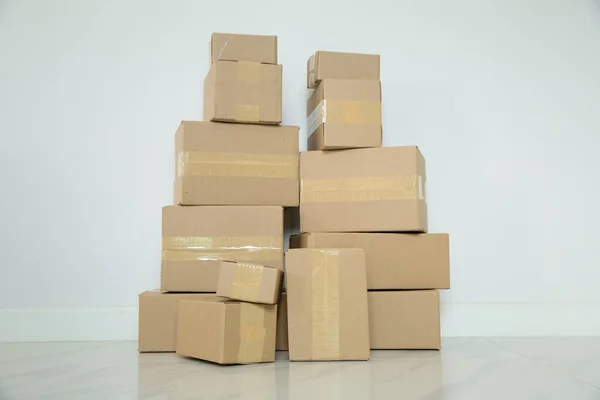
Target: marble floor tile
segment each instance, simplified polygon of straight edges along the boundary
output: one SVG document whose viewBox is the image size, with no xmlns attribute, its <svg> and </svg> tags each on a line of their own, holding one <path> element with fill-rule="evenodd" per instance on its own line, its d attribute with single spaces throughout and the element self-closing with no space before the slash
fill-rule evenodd
<svg viewBox="0 0 600 400">
<path fill-rule="evenodd" d="M 287 362 L 287 353 L 279 352 L 275 363 L 235 366 L 221 366 L 201 361 L 183 358 L 171 353 L 137 354 L 136 342 L 79 343 L 36 343 L 0 344 L 0 400 L 134 399 L 155 400 L 186 399 L 345 399 L 384 399 L 391 398 L 433 400 L 528 400 L 532 399 L 557 400 L 600 400 L 600 338 L 532 338 L 514 339 L 452 338 L 443 340 L 443 351 L 372 351 L 370 361 L 354 362 Z"/>
</svg>

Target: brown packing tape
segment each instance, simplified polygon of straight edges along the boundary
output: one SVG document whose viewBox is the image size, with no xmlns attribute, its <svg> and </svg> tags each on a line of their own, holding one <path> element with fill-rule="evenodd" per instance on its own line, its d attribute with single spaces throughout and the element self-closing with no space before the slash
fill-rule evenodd
<svg viewBox="0 0 600 400">
<path fill-rule="evenodd" d="M 235 117 L 237 121 L 260 122 L 260 107 L 257 105 L 242 104 L 238 104 L 236 107 L 236 113 Z"/>
<path fill-rule="evenodd" d="M 285 178 L 298 179 L 298 155 L 259 154 L 241 153 L 212 153 L 196 151 L 187 151 L 178 153 L 178 165 L 177 176 L 205 176 L 238 177 L 281 178 Z"/>
<path fill-rule="evenodd" d="M 263 352 L 267 336 L 266 319 L 267 306 L 259 304 L 247 303 L 240 303 L 239 338 L 239 348 L 237 358 L 237 362 L 241 364 L 253 363 L 265 360 Z"/>
<path fill-rule="evenodd" d="M 375 125 L 380 126 L 382 123 L 381 102 L 370 102 L 342 100 L 321 100 L 317 106 L 308 116 L 307 123 L 308 135 L 312 134 L 320 125 L 324 123 L 359 125 Z"/>
<path fill-rule="evenodd" d="M 301 203 L 355 202 L 368 201 L 400 200 L 413 199 L 425 200 L 424 179 L 419 175 L 410 175 L 406 176 L 397 176 L 350 178 L 322 179 L 318 180 L 301 180 L 301 188 L 300 199 Z"/>
<path fill-rule="evenodd" d="M 239 82 L 249 84 L 256 84 L 260 83 L 261 77 L 261 64 L 257 62 L 239 61 L 237 63 L 237 78 Z"/>
<path fill-rule="evenodd" d="M 212 259 L 225 259 L 233 261 L 245 261 L 250 262 L 254 261 L 277 260 L 281 259 L 281 255 L 283 250 L 283 238 L 274 236 L 256 237 L 240 237 L 162 237 L 162 261 L 169 261 L 205 260 Z"/>
<path fill-rule="evenodd" d="M 234 279 L 232 283 L 231 296 L 233 298 L 246 301 L 254 301 L 258 300 L 260 290 L 264 273 L 264 268 L 262 265 L 258 265 L 245 263 L 238 263 L 235 268 Z"/>
<path fill-rule="evenodd" d="M 322 250 L 313 252 L 312 269 L 312 360 L 332 360 L 339 359 L 340 353 L 339 344 L 340 330 L 339 267 L 339 252 L 335 250 Z"/>
</svg>

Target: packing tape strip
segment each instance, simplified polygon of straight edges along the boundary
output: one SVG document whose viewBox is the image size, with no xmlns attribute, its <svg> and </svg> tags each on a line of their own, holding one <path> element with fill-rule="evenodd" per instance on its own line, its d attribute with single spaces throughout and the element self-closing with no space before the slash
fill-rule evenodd
<svg viewBox="0 0 600 400">
<path fill-rule="evenodd" d="M 283 245 L 283 238 L 274 236 L 257 237 L 162 237 L 162 261 L 180 261 L 226 259 L 232 261 L 246 261 L 250 262 L 255 261 L 278 260 L 282 259 Z"/>
<path fill-rule="evenodd" d="M 321 124 L 326 123 L 357 125 L 381 125 L 382 121 L 381 102 L 370 102 L 342 100 L 321 100 L 315 109 L 309 115 L 307 119 L 308 135 L 312 134 Z"/>
<path fill-rule="evenodd" d="M 313 252 L 312 271 L 312 360 L 335 360 L 340 358 L 340 320 L 339 277 L 339 252 L 335 250 L 320 250 Z"/>
<path fill-rule="evenodd" d="M 231 298 L 246 301 L 259 301 L 259 294 L 265 272 L 265 268 L 261 265 L 243 263 L 239 263 L 235 266 L 234 279 L 232 283 L 231 294 Z"/>
<path fill-rule="evenodd" d="M 238 82 L 242 83 L 251 84 L 256 84 L 260 83 L 261 79 L 261 63 L 255 62 L 241 61 L 237 61 L 237 76 Z"/>
<path fill-rule="evenodd" d="M 310 88 L 314 88 L 315 86 L 315 62 L 316 54 L 310 57 L 308 61 L 308 70 L 307 87 Z"/>
<path fill-rule="evenodd" d="M 214 153 L 195 151 L 183 151 L 178 154 L 177 171 L 177 178 L 183 175 L 192 176 L 246 177 L 273 178 L 283 178 L 298 179 L 298 169 L 299 159 L 298 155 L 262 154 L 238 153 Z"/>
<path fill-rule="evenodd" d="M 240 307 L 239 336 L 239 348 L 237 358 L 238 363 L 243 364 L 260 362 L 264 360 L 264 353 L 265 341 L 267 337 L 267 318 L 268 306 L 259 304 L 247 303 L 241 302 Z"/>
<path fill-rule="evenodd" d="M 411 175 L 407 176 L 397 176 L 329 179 L 313 180 L 301 180 L 300 203 L 356 202 L 369 201 L 398 200 L 403 200 L 414 199 L 425 200 L 424 178 L 419 175 Z"/>
<path fill-rule="evenodd" d="M 235 120 L 245 122 L 260 122 L 260 108 L 258 105 L 244 104 L 237 104 L 236 109 Z"/>
</svg>

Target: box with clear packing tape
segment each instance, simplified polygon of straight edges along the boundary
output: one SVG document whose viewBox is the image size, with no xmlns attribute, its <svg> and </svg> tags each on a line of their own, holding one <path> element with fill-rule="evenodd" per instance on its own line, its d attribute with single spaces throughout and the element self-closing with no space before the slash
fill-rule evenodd
<svg viewBox="0 0 600 400">
<path fill-rule="evenodd" d="M 380 81 L 323 79 L 320 83 L 307 102 L 307 116 L 308 150 L 329 150 L 374 147 L 381 147 L 382 141 L 381 85 Z"/>
<path fill-rule="evenodd" d="M 273 267 L 283 271 L 283 239 L 283 207 L 274 206 L 165 206 L 162 211 L 162 250 L 161 273 L 161 290 L 165 292 L 216 292 L 221 264 L 221 260 L 246 262 Z"/>
<path fill-rule="evenodd" d="M 279 125 L 282 120 L 282 66 L 278 65 L 244 61 L 216 61 L 211 64 L 209 72 L 204 80 L 203 119 L 207 121 L 212 121 Z"/>
<path fill-rule="evenodd" d="M 308 151 L 300 154 L 300 232 L 427 232 L 426 174 L 424 157 L 416 146 L 401 146 L 333 151 Z"/>
</svg>

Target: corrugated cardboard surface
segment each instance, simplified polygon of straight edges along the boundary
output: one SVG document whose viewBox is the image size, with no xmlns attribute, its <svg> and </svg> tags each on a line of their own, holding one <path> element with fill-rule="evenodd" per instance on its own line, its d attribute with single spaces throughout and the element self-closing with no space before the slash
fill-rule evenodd
<svg viewBox="0 0 600 400">
<path fill-rule="evenodd" d="M 344 150 L 342 151 L 308 151 L 300 154 L 300 228 L 302 232 L 427 232 L 426 174 L 425 161 L 417 147 L 408 146 Z"/>
<path fill-rule="evenodd" d="M 276 344 L 276 350 L 281 351 L 288 351 L 288 323 L 287 300 L 287 293 L 283 292 L 280 297 L 278 305 L 277 323 Z"/>
<path fill-rule="evenodd" d="M 182 121 L 175 135 L 175 203 L 182 205 L 264 205 L 297 206 L 299 202 L 298 153 L 299 147 L 298 140 L 299 128 L 294 126 L 272 126 L 190 121 Z"/>
<path fill-rule="evenodd" d="M 380 55 L 319 51 L 307 61 L 307 88 L 316 88 L 320 81 L 324 79 L 346 79 L 365 80 L 380 81 Z"/>
<path fill-rule="evenodd" d="M 216 294 L 183 294 L 161 293 L 157 291 L 148 291 L 139 295 L 139 315 L 138 338 L 138 352 L 174 352 L 176 343 L 178 312 L 178 304 L 180 299 L 216 299 Z"/>
<path fill-rule="evenodd" d="M 319 85 L 307 102 L 307 108 L 308 150 L 326 150 L 350 148 L 381 147 L 382 141 L 381 86 L 379 81 L 341 80 L 331 79 L 325 79 Z"/>
<path fill-rule="evenodd" d="M 296 361 L 307 360 L 365 360 L 369 358 L 368 318 L 365 260 L 364 251 L 360 249 L 295 249 L 287 252 L 286 256 L 289 341 L 289 358 Z"/>
<path fill-rule="evenodd" d="M 211 63 L 217 60 L 236 61 L 245 61 L 272 64 L 277 64 L 277 36 L 236 34 L 220 33 L 213 33 L 211 37 L 210 48 L 210 53 Z"/>
<path fill-rule="evenodd" d="M 277 305 L 269 305 L 248 303 L 233 301 L 181 301 L 179 305 L 179 317 L 177 335 L 177 354 L 223 364 L 243 364 L 275 361 L 275 353 Z"/>
<path fill-rule="evenodd" d="M 217 295 L 221 297 L 248 302 L 267 304 L 277 304 L 281 290 L 283 274 L 283 271 L 278 269 L 255 264 L 229 262 L 223 261 L 221 264 L 219 278 L 217 288 Z"/>
<path fill-rule="evenodd" d="M 247 262 L 273 267 L 283 270 L 283 207 L 271 206 L 206 206 L 200 207 L 168 206 L 163 208 L 162 229 L 163 242 L 161 287 L 163 291 L 203 291 L 216 292 L 220 264 L 214 260 L 224 260 Z M 197 273 L 191 274 L 194 269 L 198 269 Z"/>
<path fill-rule="evenodd" d="M 366 257 L 367 283 L 368 289 L 386 290 L 395 289 L 448 289 L 450 285 L 449 260 L 449 234 L 407 234 L 385 233 L 309 233 L 295 236 L 290 239 L 290 248 L 361 248 L 365 250 Z"/>
<path fill-rule="evenodd" d="M 242 61 L 217 61 L 212 64 L 209 72 L 204 81 L 203 121 L 217 121 L 262 124 L 280 124 L 282 119 L 282 66 Z"/>
<path fill-rule="evenodd" d="M 435 290 L 417 290 L 413 291 L 377 291 L 368 293 L 371 349 L 440 349 L 441 345 L 440 332 L 440 318 L 439 293 Z"/>
</svg>

